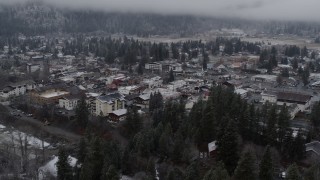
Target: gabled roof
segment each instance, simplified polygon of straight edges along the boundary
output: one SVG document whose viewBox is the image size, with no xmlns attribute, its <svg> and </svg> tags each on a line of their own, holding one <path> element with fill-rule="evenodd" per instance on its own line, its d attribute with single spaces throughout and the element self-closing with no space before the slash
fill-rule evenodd
<svg viewBox="0 0 320 180">
<path fill-rule="evenodd" d="M 277 99 L 280 100 L 288 101 L 299 102 L 305 103 L 309 101 L 310 100 L 312 96 L 310 95 L 306 95 L 297 93 L 289 92 L 278 92 L 277 95 Z"/>
<path fill-rule="evenodd" d="M 114 111 L 111 113 L 117 116 L 122 116 L 127 114 L 127 109 L 119 109 Z"/>
<path fill-rule="evenodd" d="M 117 92 L 116 93 L 112 93 L 107 95 L 101 96 L 100 95 L 97 99 L 102 102 L 110 104 L 114 103 L 115 100 L 124 100 L 124 99 L 123 95 Z"/>
</svg>

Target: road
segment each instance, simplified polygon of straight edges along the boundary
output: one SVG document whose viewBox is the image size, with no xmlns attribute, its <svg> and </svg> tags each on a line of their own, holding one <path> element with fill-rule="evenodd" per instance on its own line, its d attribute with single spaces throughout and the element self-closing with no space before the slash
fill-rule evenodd
<svg viewBox="0 0 320 180">
<path fill-rule="evenodd" d="M 19 121 L 23 121 L 27 123 L 37 127 L 45 132 L 46 132 L 57 137 L 65 139 L 71 142 L 74 142 L 80 139 L 81 137 L 80 135 L 73 133 L 63 129 L 52 126 L 47 126 L 42 122 L 31 117 L 27 117 L 25 114 L 20 111 L 18 111 L 15 109 L 13 109 L 8 106 L 6 106 L 10 112 L 13 112 L 19 115 L 18 119 Z"/>
</svg>

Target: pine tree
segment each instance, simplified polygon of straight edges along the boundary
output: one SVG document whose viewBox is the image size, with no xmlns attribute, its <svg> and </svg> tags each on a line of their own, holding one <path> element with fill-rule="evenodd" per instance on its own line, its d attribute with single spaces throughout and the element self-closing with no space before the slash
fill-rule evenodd
<svg viewBox="0 0 320 180">
<path fill-rule="evenodd" d="M 260 180 L 273 180 L 273 164 L 271 156 L 270 147 L 268 146 L 262 158 L 260 165 L 260 169 L 259 174 Z"/>
<path fill-rule="evenodd" d="M 69 163 L 68 155 L 67 154 L 64 148 L 63 147 L 59 149 L 58 158 L 57 165 L 56 163 L 57 169 L 57 176 L 58 180 L 72 180 L 72 169 Z"/>
<path fill-rule="evenodd" d="M 85 128 L 87 125 L 89 117 L 89 112 L 88 107 L 86 103 L 84 96 L 80 101 L 78 105 L 77 106 L 75 113 L 76 113 L 76 119 L 79 125 L 83 128 Z"/>
<path fill-rule="evenodd" d="M 218 159 L 222 160 L 222 161 L 225 165 L 226 168 L 230 174 L 232 174 L 237 165 L 237 162 L 239 158 L 238 153 L 238 142 L 237 137 L 238 139 L 236 132 L 236 128 L 233 121 L 231 120 L 229 120 L 229 122 L 226 129 L 225 129 L 224 133 L 221 138 L 222 139 L 218 141 L 218 149 L 217 147 L 218 155 Z"/>
<path fill-rule="evenodd" d="M 286 180 L 302 180 L 302 178 L 300 174 L 299 170 L 296 164 L 294 163 L 295 164 L 290 165 L 287 171 L 287 173 Z"/>
<path fill-rule="evenodd" d="M 237 168 L 235 170 L 234 177 L 238 180 L 256 180 L 257 178 L 256 172 L 255 169 L 255 160 L 250 152 L 245 152 L 247 153 L 244 153 L 240 160 L 239 160 Z"/>
<path fill-rule="evenodd" d="M 268 112 L 266 128 L 266 135 L 267 141 L 269 144 L 273 144 L 277 138 L 277 132 L 276 128 L 277 120 L 277 110 L 275 105 L 272 105 L 269 111 Z"/>
<path fill-rule="evenodd" d="M 311 116 L 310 119 L 315 127 L 319 127 L 320 125 L 320 102 L 316 102 L 318 103 L 315 103 L 312 107 L 311 115 L 309 116 Z"/>
<path fill-rule="evenodd" d="M 305 174 L 305 180 L 319 180 L 320 178 L 320 164 L 318 163 L 316 164 L 315 164 L 308 169 L 307 170 Z"/>
<path fill-rule="evenodd" d="M 187 167 L 185 180 L 194 180 L 199 179 L 200 176 L 198 167 L 198 163 L 194 162 L 192 164 Z"/>
<path fill-rule="evenodd" d="M 143 125 L 142 122 L 142 120 L 136 108 L 131 108 L 133 109 L 128 109 L 128 112 L 126 120 L 124 124 L 124 126 L 126 130 L 126 136 L 129 137 L 134 137 L 135 134 L 140 131 Z"/>
<path fill-rule="evenodd" d="M 216 167 L 214 168 L 216 169 L 212 169 L 207 172 L 204 177 L 203 180 L 230 180 L 230 177 L 227 170 L 224 167 L 223 163 L 219 162 L 221 163 L 218 163 Z"/>
<path fill-rule="evenodd" d="M 173 70 L 171 69 L 169 73 L 168 83 L 169 82 L 173 82 L 175 79 Z"/>
<path fill-rule="evenodd" d="M 281 109 L 280 113 L 278 115 L 278 142 L 280 145 L 282 144 L 285 137 L 287 131 L 289 127 L 290 116 L 287 109 L 286 105 L 284 104 Z"/>
<path fill-rule="evenodd" d="M 101 140 L 99 138 L 95 137 L 96 138 L 93 138 L 88 153 L 84 162 L 83 165 L 80 176 L 80 180 L 97 179 L 98 179 L 101 177 L 101 173 L 102 171 L 104 158 L 102 152 L 101 144 Z"/>
<path fill-rule="evenodd" d="M 102 176 L 101 180 L 119 180 L 120 177 L 119 174 L 116 169 L 113 165 L 110 165 L 107 171 L 104 176 Z"/>
</svg>

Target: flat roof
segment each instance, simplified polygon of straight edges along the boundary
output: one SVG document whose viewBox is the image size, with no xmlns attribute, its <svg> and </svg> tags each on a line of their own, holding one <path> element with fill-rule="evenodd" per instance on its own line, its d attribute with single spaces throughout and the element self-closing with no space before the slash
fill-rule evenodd
<svg viewBox="0 0 320 180">
<path fill-rule="evenodd" d="M 41 94 L 40 96 L 46 98 L 50 98 L 58 96 L 65 95 L 69 94 L 69 92 L 65 91 L 58 91 L 56 92 L 46 92 Z"/>
</svg>

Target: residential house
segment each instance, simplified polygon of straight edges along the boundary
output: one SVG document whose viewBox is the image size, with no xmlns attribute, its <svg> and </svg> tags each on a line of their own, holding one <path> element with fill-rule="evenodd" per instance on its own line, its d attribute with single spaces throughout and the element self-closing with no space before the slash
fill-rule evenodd
<svg viewBox="0 0 320 180">
<path fill-rule="evenodd" d="M 161 72 L 162 70 L 162 64 L 155 62 L 151 62 L 153 63 L 146 63 L 145 65 L 145 69 L 153 72 L 156 71 L 157 72 Z"/>
<path fill-rule="evenodd" d="M 163 81 L 161 77 L 157 76 L 149 79 L 144 79 L 142 82 L 142 84 L 146 85 L 146 87 L 147 85 L 149 89 L 158 88 L 156 87 L 161 87 L 163 83 Z"/>
<path fill-rule="evenodd" d="M 117 109 L 119 110 L 112 111 L 109 115 L 110 119 L 115 122 L 117 122 L 125 120 L 127 115 L 127 109 Z"/>
<path fill-rule="evenodd" d="M 138 106 L 142 108 L 149 108 L 149 106 L 150 94 L 144 94 L 142 95 L 141 95 L 137 97 L 136 97 L 134 101 L 136 106 Z"/>
</svg>

